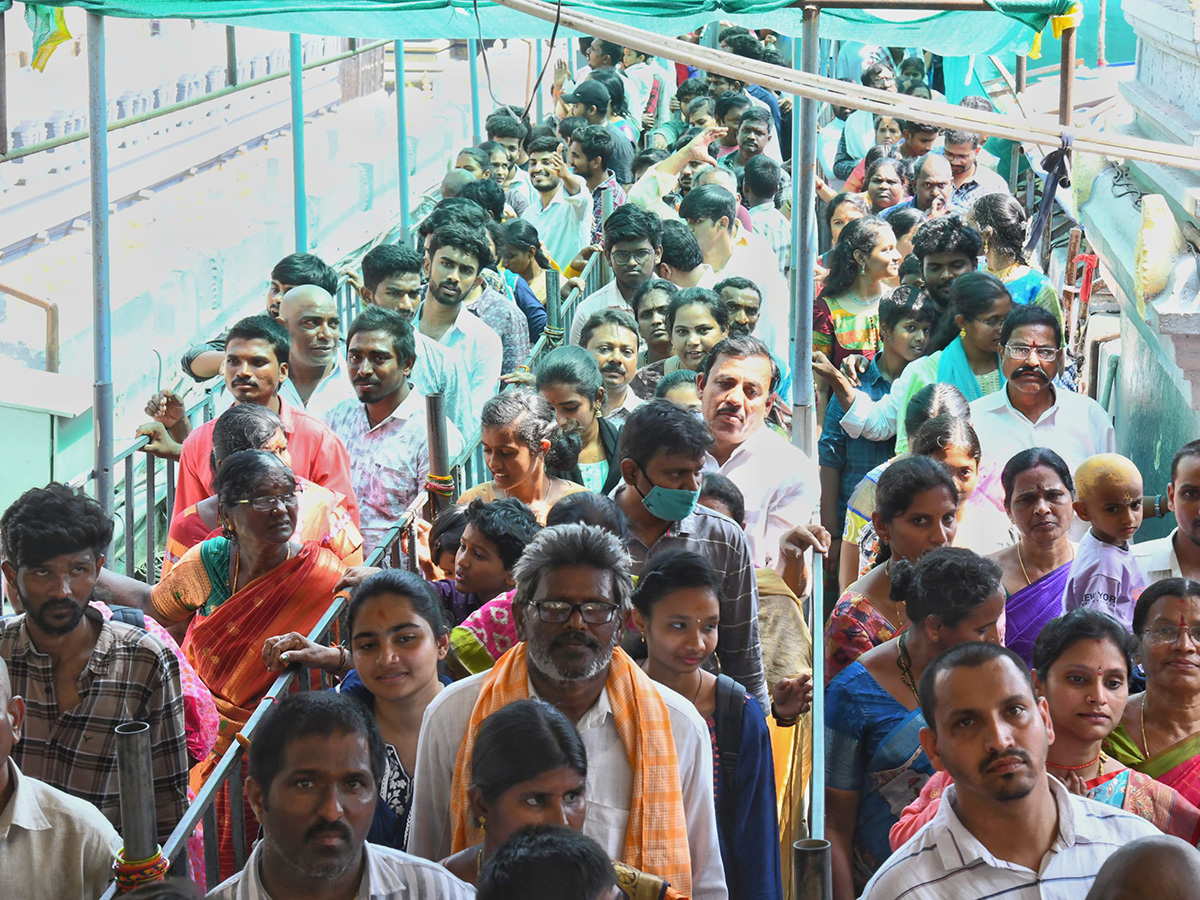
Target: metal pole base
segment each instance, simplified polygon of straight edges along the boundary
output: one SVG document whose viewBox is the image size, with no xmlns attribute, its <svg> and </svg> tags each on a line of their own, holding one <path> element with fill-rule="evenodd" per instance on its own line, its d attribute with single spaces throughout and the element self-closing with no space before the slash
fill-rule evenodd
<svg viewBox="0 0 1200 900">
<path fill-rule="evenodd" d="M 793 900 L 832 900 L 832 863 L 831 844 L 828 840 L 808 839 L 793 843 Z"/>
</svg>

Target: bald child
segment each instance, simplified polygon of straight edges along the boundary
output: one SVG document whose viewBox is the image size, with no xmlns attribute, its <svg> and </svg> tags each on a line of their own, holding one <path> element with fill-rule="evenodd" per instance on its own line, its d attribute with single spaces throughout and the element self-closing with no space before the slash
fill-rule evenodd
<svg viewBox="0 0 1200 900">
<path fill-rule="evenodd" d="M 1200 897 L 1200 851 L 1178 837 L 1162 835 L 1140 838 L 1120 848 L 1109 857 L 1098 873 L 1086 900 L 1143 900 L 1148 897 L 1157 900 L 1195 900 Z"/>
<path fill-rule="evenodd" d="M 1145 581 L 1129 542 L 1142 523 L 1142 479 L 1140 473 L 1130 460 L 1118 454 L 1100 454 L 1084 460 L 1075 473 L 1076 499 L 1074 509 L 1079 517 L 1091 526 L 1079 544 L 1064 595 L 1065 612 L 1080 607 L 1092 608 L 1107 613 L 1130 627 L 1137 598 L 1145 586 Z"/>
</svg>

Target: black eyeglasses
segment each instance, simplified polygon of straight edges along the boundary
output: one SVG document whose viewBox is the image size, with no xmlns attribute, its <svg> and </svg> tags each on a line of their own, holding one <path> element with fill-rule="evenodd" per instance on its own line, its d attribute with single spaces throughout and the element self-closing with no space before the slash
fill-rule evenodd
<svg viewBox="0 0 1200 900">
<path fill-rule="evenodd" d="M 542 601 L 533 603 L 537 609 L 539 618 L 542 622 L 558 624 L 567 622 L 577 609 L 585 623 L 597 625 L 610 623 L 619 610 L 619 605 L 593 601 L 576 604 L 560 601 Z"/>
</svg>

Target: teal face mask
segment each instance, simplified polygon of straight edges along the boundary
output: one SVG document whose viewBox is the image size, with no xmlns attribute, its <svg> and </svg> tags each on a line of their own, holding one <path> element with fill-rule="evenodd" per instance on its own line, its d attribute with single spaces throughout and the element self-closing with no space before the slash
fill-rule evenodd
<svg viewBox="0 0 1200 900">
<path fill-rule="evenodd" d="M 693 512 L 699 500 L 700 490 L 669 489 L 655 485 L 651 482 L 651 489 L 644 494 L 638 489 L 642 497 L 645 508 L 654 516 L 665 521 L 676 522 L 685 518 Z"/>
</svg>

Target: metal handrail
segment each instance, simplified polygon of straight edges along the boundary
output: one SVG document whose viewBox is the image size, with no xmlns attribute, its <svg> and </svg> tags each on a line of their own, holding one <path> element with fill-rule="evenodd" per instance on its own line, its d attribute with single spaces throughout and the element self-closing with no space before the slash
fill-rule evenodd
<svg viewBox="0 0 1200 900">
<path fill-rule="evenodd" d="M 19 289 L 5 284 L 0 284 L 0 292 L 41 309 L 46 312 L 45 371 L 55 373 L 59 372 L 60 356 L 60 320 L 58 304 L 52 301 L 37 297 Z"/>
<path fill-rule="evenodd" d="M 165 106 L 123 119 L 107 123 L 106 131 L 110 132 L 185 110 L 278 80 L 290 77 L 290 68 L 276 72 L 220 89 L 204 95 Z M 81 130 L 29 145 L 0 155 L 0 163 L 7 162 L 90 138 L 90 124 Z M 372 42 L 358 48 L 306 63 L 301 68 L 306 71 L 335 63 L 391 44 L 391 39 Z"/>
</svg>

